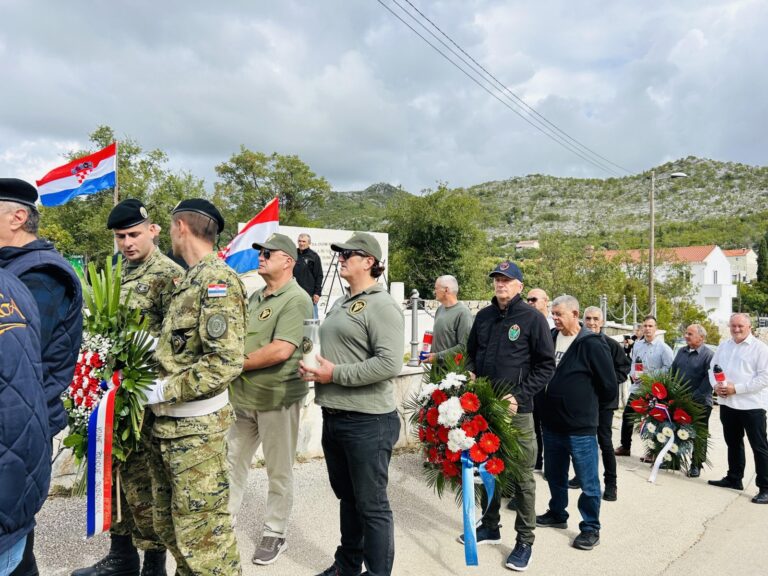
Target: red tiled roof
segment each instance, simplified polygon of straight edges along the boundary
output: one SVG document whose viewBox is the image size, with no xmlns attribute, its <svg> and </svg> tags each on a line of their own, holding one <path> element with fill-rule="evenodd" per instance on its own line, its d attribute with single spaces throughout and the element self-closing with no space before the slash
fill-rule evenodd
<svg viewBox="0 0 768 576">
<path fill-rule="evenodd" d="M 742 248 L 738 249 L 723 250 L 725 257 L 735 257 L 746 256 L 751 249 L 749 248 Z"/>
<path fill-rule="evenodd" d="M 656 258 L 662 261 L 670 261 L 694 263 L 695 262 L 703 262 L 708 255 L 713 251 L 716 245 L 706 245 L 702 246 L 697 246 L 666 248 L 656 248 Z M 648 250 L 633 249 L 635 250 L 606 250 L 604 254 L 611 259 L 617 256 L 627 257 L 634 262 L 640 262 L 643 257 L 647 258 Z"/>
</svg>

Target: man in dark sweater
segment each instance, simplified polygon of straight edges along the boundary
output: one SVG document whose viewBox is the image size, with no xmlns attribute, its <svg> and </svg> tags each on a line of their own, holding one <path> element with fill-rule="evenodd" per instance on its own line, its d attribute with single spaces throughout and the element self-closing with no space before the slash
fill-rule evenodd
<svg viewBox="0 0 768 576">
<path fill-rule="evenodd" d="M 567 528 L 568 472 L 571 460 L 583 490 L 577 505 L 582 517 L 580 533 L 572 543 L 577 549 L 590 550 L 599 543 L 600 480 L 598 475 L 597 434 L 599 406 L 613 402 L 617 394 L 616 378 L 608 346 L 601 335 L 579 325 L 579 302 L 573 296 L 563 295 L 553 301 L 552 314 L 556 327 L 553 333 L 557 366 L 554 375 L 545 389 L 542 414 L 545 452 L 547 456 L 545 470 L 551 494 L 548 512 L 535 518 L 538 527 Z"/>
<path fill-rule="evenodd" d="M 489 274 L 493 279 L 495 295 L 490 305 L 478 313 L 471 329 L 467 345 L 467 368 L 478 377 L 487 377 L 500 395 L 509 401 L 514 425 L 524 433 L 520 444 L 527 458 L 522 477 L 514 483 L 517 502 L 515 529 L 517 533 L 516 544 L 505 564 L 508 568 L 518 571 L 526 570 L 530 562 L 536 522 L 535 511 L 535 481 L 533 475 L 536 451 L 532 412 L 534 395 L 545 387 L 555 369 L 553 342 L 545 317 L 521 299 L 520 294 L 523 288 L 523 275 L 515 263 L 504 261 Z M 477 544 L 497 544 L 501 542 L 499 527 L 500 515 L 500 494 L 496 490 L 490 504 L 484 496 L 482 506 L 486 512 L 477 531 Z M 458 539 L 463 543 L 463 535 Z"/>
<path fill-rule="evenodd" d="M 317 305 L 322 293 L 323 272 L 321 260 L 318 254 L 310 248 L 311 239 L 309 234 L 303 233 L 299 235 L 297 242 L 298 250 L 297 259 L 294 265 L 293 274 L 297 282 L 309 295 L 312 300 L 314 309 L 314 317 L 318 318 L 318 310 Z"/>
</svg>

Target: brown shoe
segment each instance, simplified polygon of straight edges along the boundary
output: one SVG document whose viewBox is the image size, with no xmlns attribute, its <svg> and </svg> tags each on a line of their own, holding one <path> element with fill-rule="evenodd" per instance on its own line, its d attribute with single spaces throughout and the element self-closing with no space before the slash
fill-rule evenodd
<svg viewBox="0 0 768 576">
<path fill-rule="evenodd" d="M 620 446 L 616 448 L 614 452 L 615 456 L 630 456 L 630 449 L 623 446 Z"/>
</svg>

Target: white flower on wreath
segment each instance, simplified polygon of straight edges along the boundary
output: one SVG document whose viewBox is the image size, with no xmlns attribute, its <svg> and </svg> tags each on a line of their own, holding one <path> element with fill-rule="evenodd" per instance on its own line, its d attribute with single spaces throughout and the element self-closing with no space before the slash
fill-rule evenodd
<svg viewBox="0 0 768 576">
<path fill-rule="evenodd" d="M 672 460 L 672 455 L 668 453 L 664 455 L 664 461 L 669 462 L 673 461 Z"/>
<path fill-rule="evenodd" d="M 672 454 L 676 454 L 679 452 L 679 448 L 678 444 L 674 443 L 673 443 L 670 448 L 670 452 L 674 453 Z"/>
<path fill-rule="evenodd" d="M 677 435 L 679 439 L 683 441 L 687 441 L 690 437 L 690 435 L 688 431 L 682 428 L 677 431 Z"/>
<path fill-rule="evenodd" d="M 442 390 L 445 390 L 456 387 L 456 388 L 460 387 L 466 383 L 467 379 L 465 375 L 453 372 L 449 372 L 451 373 L 446 374 L 444 378 L 440 383 L 438 387 Z"/>
<path fill-rule="evenodd" d="M 674 436 L 674 431 L 671 427 L 667 426 L 666 426 L 662 428 L 662 433 L 666 438 L 670 438 Z"/>
<path fill-rule="evenodd" d="M 439 414 L 438 419 L 438 423 L 448 428 L 452 428 L 456 426 L 461 418 L 464 414 L 464 411 L 461 405 L 459 397 L 452 397 L 447 400 L 438 406 L 438 410 Z"/>
<path fill-rule="evenodd" d="M 657 428 L 655 424 L 649 422 L 649 423 L 646 424 L 646 430 L 651 434 L 657 433 L 656 432 Z"/>
<path fill-rule="evenodd" d="M 429 383 L 422 386 L 421 390 L 418 396 L 418 400 L 421 401 L 426 399 L 430 397 L 434 391 L 438 389 L 437 385 L 433 383 Z"/>
<path fill-rule="evenodd" d="M 467 436 L 463 429 L 459 428 L 455 428 L 448 431 L 448 441 L 447 445 L 448 449 L 454 452 L 459 452 L 470 449 L 475 443 L 475 439 Z"/>
<path fill-rule="evenodd" d="M 663 444 L 666 443 L 667 439 L 662 433 L 657 433 L 656 436 L 657 441 Z"/>
</svg>

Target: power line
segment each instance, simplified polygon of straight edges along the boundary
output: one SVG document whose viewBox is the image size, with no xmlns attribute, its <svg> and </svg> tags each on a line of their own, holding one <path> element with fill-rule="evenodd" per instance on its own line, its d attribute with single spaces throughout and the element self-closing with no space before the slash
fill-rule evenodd
<svg viewBox="0 0 768 576">
<path fill-rule="evenodd" d="M 531 115 L 528 109 L 534 110 L 523 102 L 526 108 L 521 111 L 511 105 L 521 107 L 522 100 L 509 90 L 497 79 L 483 68 L 444 33 L 439 31 L 464 53 L 474 64 L 470 63 L 430 30 L 402 5 L 393 0 L 399 9 L 447 49 L 456 57 L 461 60 L 462 64 L 457 62 L 407 22 L 389 6 L 381 0 L 376 0 L 381 5 L 445 59 L 481 88 L 528 124 L 572 153 L 601 170 L 609 173 L 614 176 L 621 176 L 610 165 L 616 166 L 629 174 L 629 171 L 609 161 L 580 143 L 540 115 L 536 116 Z M 477 66 L 503 87 L 502 91 L 474 66 Z M 507 93 L 512 94 L 516 100 L 512 100 Z M 437 26 L 427 19 L 438 30 Z M 470 70 L 465 69 L 466 65 Z M 497 92 L 501 92 L 501 96 Z"/>
</svg>

